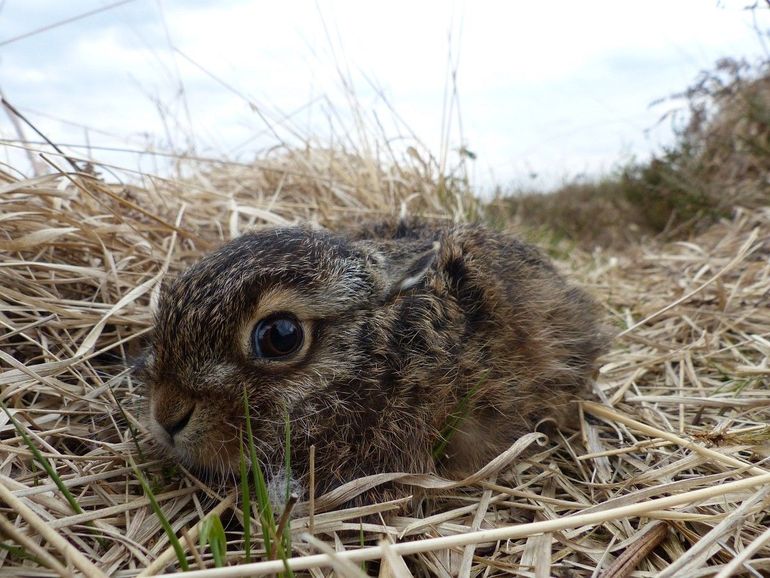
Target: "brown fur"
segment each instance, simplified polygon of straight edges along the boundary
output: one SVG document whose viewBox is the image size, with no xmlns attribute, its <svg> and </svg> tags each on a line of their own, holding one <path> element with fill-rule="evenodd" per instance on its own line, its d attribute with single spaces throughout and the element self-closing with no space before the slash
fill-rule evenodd
<svg viewBox="0 0 770 578">
<path fill-rule="evenodd" d="M 292 474 L 301 484 L 307 476 L 308 447 L 315 444 L 317 492 L 364 475 L 385 472 L 437 472 L 457 476 L 473 471 L 548 417 L 561 422 L 576 409 L 570 400 L 586 392 L 606 340 L 599 327 L 595 303 L 581 290 L 568 284 L 538 250 L 512 237 L 475 226 L 435 226 L 402 222 L 374 225 L 341 235 L 301 228 L 274 229 L 248 234 L 221 247 L 162 289 L 154 337 L 139 371 L 148 388 L 151 412 L 149 426 L 173 455 L 189 465 L 221 472 L 237 471 L 243 418 L 243 389 L 248 392 L 255 443 L 267 472 L 277 472 L 283 462 L 283 425 L 286 414 L 291 421 Z M 274 311 L 290 311 L 305 323 L 307 346 L 288 360 L 259 360 L 250 353 L 248 335 L 258 321 Z M 441 432 L 466 399 L 467 409 L 443 456 L 433 457 Z M 192 415 L 172 440 L 161 424 L 173 424 L 192 410 Z"/>
</svg>

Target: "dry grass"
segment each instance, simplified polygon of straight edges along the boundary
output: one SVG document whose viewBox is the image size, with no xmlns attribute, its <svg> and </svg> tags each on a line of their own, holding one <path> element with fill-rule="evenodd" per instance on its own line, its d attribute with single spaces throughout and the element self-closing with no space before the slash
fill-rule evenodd
<svg viewBox="0 0 770 578">
<path fill-rule="evenodd" d="M 528 231 L 542 242 L 566 241 L 590 250 L 597 246 L 621 249 L 639 241 L 642 236 L 650 236 L 654 233 L 643 221 L 641 213 L 625 198 L 622 178 L 611 176 L 592 182 L 577 182 L 566 184 L 549 193 L 524 193 L 513 196 L 501 196 L 490 202 L 487 208 L 487 215 L 494 222 L 507 223 Z"/>
<path fill-rule="evenodd" d="M 401 482 L 434 489 L 437 495 L 410 516 L 394 515 L 398 504 L 382 504 L 354 511 L 334 510 L 340 492 L 297 507 L 291 526 L 295 569 L 316 577 L 378 572 L 383 576 L 598 576 L 649 576 L 767 575 L 770 571 L 769 507 L 770 401 L 768 390 L 770 343 L 770 208 L 737 213 L 688 243 L 640 246 L 619 254 L 573 252 L 562 265 L 598 296 L 619 333 L 595 386 L 596 401 L 584 404 L 580 431 L 529 435 L 475 476 L 458 484 L 416 475 Z M 259 562 L 243 567 L 242 516 L 236 488 L 210 487 L 190 474 L 154 461 L 139 413 L 141 393 L 125 369 L 150 325 L 149 302 L 162 274 L 181 269 L 208 248 L 254 225 L 310 220 L 333 227 L 342 222 L 402 211 L 465 218 L 477 209 L 462 188 L 444 187 L 427 162 L 390 169 L 374 158 L 314 150 L 276 155 L 253 166 L 223 165 L 184 182 L 145 178 L 139 185 L 108 185 L 90 175 L 58 172 L 27 181 L 0 174 L 0 396 L 19 426 L 0 414 L 0 577 L 69 574 L 124 576 L 161 574 L 177 567 L 174 553 L 129 464 L 131 455 L 154 486 L 156 497 L 182 542 L 195 576 L 255 576 L 283 571 L 282 562 Z M 210 551 L 197 545 L 201 520 L 221 514 L 227 531 L 227 568 L 214 569 Z M 33 457 L 20 428 L 53 466 L 84 512 L 77 514 Z M 361 480 L 342 490 L 353 492 L 379 480 Z M 363 568 L 361 560 L 383 560 Z"/>
</svg>

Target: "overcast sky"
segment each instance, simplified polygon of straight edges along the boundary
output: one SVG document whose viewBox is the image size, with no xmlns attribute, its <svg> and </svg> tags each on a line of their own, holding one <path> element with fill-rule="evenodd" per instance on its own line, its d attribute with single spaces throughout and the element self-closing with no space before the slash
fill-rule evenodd
<svg viewBox="0 0 770 578">
<path fill-rule="evenodd" d="M 721 56 L 736 56 L 756 60 L 766 54 L 754 29 L 748 0 L 717 0 L 455 1 L 271 0 L 137 0 L 28 36 L 24 34 L 114 3 L 106 0 L 0 0 L 0 90 L 56 143 L 92 145 L 94 158 L 146 170 L 166 170 L 145 157 L 100 151 L 95 147 L 181 149 L 193 143 L 198 154 L 247 160 L 281 140 L 293 143 L 312 135 L 322 144 L 330 144 L 329 123 L 353 129 L 339 71 L 352 81 L 362 109 L 370 120 L 374 111 L 392 138 L 411 131 L 437 154 L 441 143 L 444 95 L 450 58 L 456 63 L 462 136 L 455 114 L 449 140 L 453 149 L 464 145 L 477 155 L 473 173 L 478 186 L 549 185 L 567 177 L 607 170 L 632 155 L 642 158 L 670 139 L 669 124 L 655 125 L 672 103 L 650 107 L 653 101 L 683 89 Z M 17 138 L 7 116 L 0 117 L 0 137 Z M 17 157 L 4 150 L 0 159 L 26 170 Z M 770 28 L 767 9 L 757 13 L 761 30 Z"/>
</svg>

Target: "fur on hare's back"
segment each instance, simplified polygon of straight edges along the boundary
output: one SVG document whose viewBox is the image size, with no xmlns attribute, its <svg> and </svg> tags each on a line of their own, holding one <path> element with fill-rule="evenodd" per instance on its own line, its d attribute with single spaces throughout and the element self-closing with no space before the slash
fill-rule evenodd
<svg viewBox="0 0 770 578">
<path fill-rule="evenodd" d="M 284 459 L 284 423 L 289 420 L 292 474 L 297 488 L 307 483 L 309 447 L 314 444 L 316 491 L 322 492 L 363 475 L 387 472 L 436 472 L 456 476 L 475 470 L 546 418 L 561 422 L 576 411 L 574 399 L 587 391 L 606 341 L 598 320 L 597 306 L 582 290 L 568 283 L 539 250 L 508 235 L 475 226 L 447 226 L 400 222 L 378 224 L 339 234 L 299 227 L 263 230 L 242 236 L 209 255 L 161 288 L 154 333 L 138 371 L 147 387 L 150 409 L 147 422 L 163 448 L 189 466 L 226 473 L 237 470 L 244 427 L 244 391 L 248 401 L 254 443 L 266 474 L 279 480 Z M 399 488 L 391 487 L 380 491 L 395 496 Z"/>
</svg>

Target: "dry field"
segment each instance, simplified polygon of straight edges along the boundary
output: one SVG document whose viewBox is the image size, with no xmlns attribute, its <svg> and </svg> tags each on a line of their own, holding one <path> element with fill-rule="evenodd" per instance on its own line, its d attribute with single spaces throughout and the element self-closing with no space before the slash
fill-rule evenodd
<svg viewBox="0 0 770 578">
<path fill-rule="evenodd" d="M 147 480 L 195 577 L 269 576 L 292 568 L 295 575 L 379 576 L 770 576 L 770 363 L 770 208 L 740 210 L 689 241 L 665 244 L 652 241 L 615 252 L 552 247 L 566 273 L 582 282 L 600 301 L 617 335 L 596 382 L 594 399 L 583 404 L 580 430 L 527 436 L 474 476 L 457 484 L 426 476 L 399 477 L 400 483 L 433 490 L 433 497 L 405 513 L 393 502 L 356 510 L 338 510 L 339 493 L 296 505 L 291 523 L 291 559 L 266 561 L 256 511 L 243 515 L 238 487 L 211 487 L 188 472 L 157 460 L 141 419 L 141 390 L 126 368 L 150 326 L 149 302 L 164 274 L 177 272 L 206 250 L 250 227 L 310 220 L 333 228 L 343 222 L 402 212 L 467 220 L 484 211 L 459 185 L 439 180 L 428 162 L 392 169 L 357 156 L 321 150 L 278 154 L 252 166 L 223 164 L 184 181 L 121 173 L 110 167 L 90 168 L 50 154 L 51 174 L 26 180 L 0 173 L 0 398 L 8 410 L 0 412 L 0 577 L 76 575 L 130 577 L 168 574 L 179 570 L 178 555 L 130 464 L 133 459 Z M 200 527 L 218 515 L 224 525 L 225 559 L 215 559 L 213 542 L 201 545 Z M 245 565 L 243 531 L 245 516 L 252 529 L 252 563 Z M 351 493 L 380 480 L 362 480 L 345 489 Z"/>
</svg>

